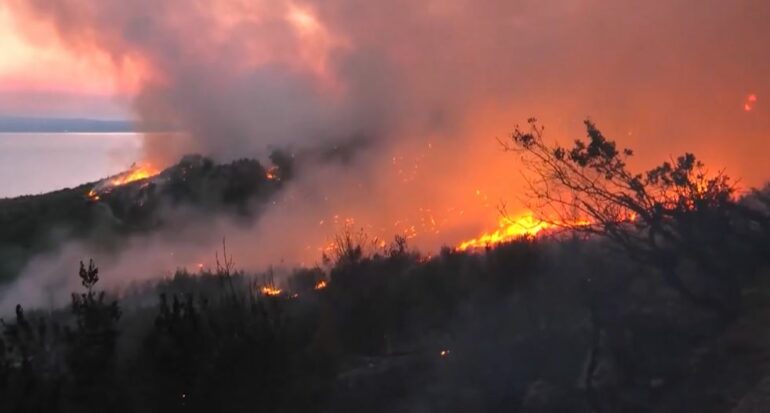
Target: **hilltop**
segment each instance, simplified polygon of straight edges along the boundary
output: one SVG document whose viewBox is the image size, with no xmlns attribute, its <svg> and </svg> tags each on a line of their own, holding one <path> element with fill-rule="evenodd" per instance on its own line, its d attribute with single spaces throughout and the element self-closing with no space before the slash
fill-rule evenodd
<svg viewBox="0 0 770 413">
<path fill-rule="evenodd" d="M 263 202 L 275 194 L 291 176 L 291 158 L 277 151 L 271 156 L 274 179 L 269 178 L 266 167 L 256 160 L 244 159 L 220 165 L 203 156 L 188 156 L 155 176 L 111 188 L 101 194 L 97 201 L 87 196 L 101 181 L 92 182 L 40 195 L 23 196 L 0 200 L 0 264 L 0 282 L 14 277 L 31 256 L 54 248 L 64 239 L 89 240 L 97 231 L 102 243 L 105 238 L 159 230 L 170 224 L 160 212 L 164 208 L 182 206 L 203 211 L 245 215 L 256 213 L 248 205 Z"/>
</svg>

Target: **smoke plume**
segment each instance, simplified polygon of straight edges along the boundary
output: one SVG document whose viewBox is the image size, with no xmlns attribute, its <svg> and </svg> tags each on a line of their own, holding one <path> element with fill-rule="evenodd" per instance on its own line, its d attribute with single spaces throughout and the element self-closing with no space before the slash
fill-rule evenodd
<svg viewBox="0 0 770 413">
<path fill-rule="evenodd" d="M 499 203 L 515 204 L 522 187 L 515 157 L 501 151 L 495 140 L 532 115 L 548 126 L 548 138 L 565 142 L 581 135 L 581 120 L 591 116 L 607 135 L 636 150 L 643 167 L 686 151 L 694 152 L 715 168 L 725 167 L 728 174 L 741 177 L 744 186 L 761 184 L 770 172 L 764 158 L 770 149 L 768 108 L 770 61 L 770 3 L 754 0 L 645 2 L 598 0 L 374 1 L 332 0 L 165 0 L 8 0 L 16 17 L 38 32 L 50 29 L 51 37 L 84 56 L 107 53 L 111 57 L 117 77 L 136 86 L 135 113 L 140 122 L 171 125 L 185 137 L 173 145 L 149 138 L 144 147 L 148 161 L 168 165 L 187 153 L 199 152 L 221 161 L 247 156 L 263 156 L 269 148 L 330 145 L 356 138 L 367 141 L 370 148 L 345 165 L 307 167 L 282 201 L 294 200 L 294 206 L 269 211 L 245 237 L 252 246 L 268 244 L 268 237 L 283 237 L 284 251 L 260 258 L 306 260 L 306 255 L 292 253 L 328 236 L 334 216 L 382 236 L 403 233 L 415 235 L 415 243 L 428 251 L 495 225 Z"/>
</svg>

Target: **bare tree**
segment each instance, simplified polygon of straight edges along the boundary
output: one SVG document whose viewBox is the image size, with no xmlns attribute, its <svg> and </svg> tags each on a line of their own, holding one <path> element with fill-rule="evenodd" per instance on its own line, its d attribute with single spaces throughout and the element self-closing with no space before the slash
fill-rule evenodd
<svg viewBox="0 0 770 413">
<path fill-rule="evenodd" d="M 694 305 L 716 311 L 728 317 L 735 315 L 739 308 L 740 281 L 725 258 L 731 225 L 731 213 L 736 205 L 735 188 L 723 171 L 710 173 L 694 155 L 687 153 L 649 170 L 640 172 L 633 171 L 626 163 L 633 153 L 630 149 L 619 149 L 614 141 L 608 140 L 590 120 L 585 121 L 588 138 L 575 140 L 572 146 L 549 145 L 544 140 L 544 128 L 532 117 L 524 129 L 517 126 L 508 141 L 501 141 L 504 149 L 521 154 L 529 189 L 528 199 L 533 210 L 538 211 L 551 223 L 573 230 L 606 237 L 637 261 L 654 266 L 663 276 L 666 283 Z M 697 285 L 685 282 L 678 267 L 686 260 L 697 266 L 700 277 Z"/>
<path fill-rule="evenodd" d="M 234 264 L 232 255 L 228 255 L 226 244 L 226 238 L 223 236 L 222 243 L 222 261 L 220 261 L 218 251 L 215 252 L 216 275 L 222 282 L 226 281 L 230 291 L 230 298 L 235 302 L 236 295 L 233 283 Z"/>
</svg>

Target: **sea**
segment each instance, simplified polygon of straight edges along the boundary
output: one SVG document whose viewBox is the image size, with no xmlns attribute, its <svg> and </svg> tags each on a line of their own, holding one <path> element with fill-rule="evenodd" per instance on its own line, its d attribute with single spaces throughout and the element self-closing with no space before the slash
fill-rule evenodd
<svg viewBox="0 0 770 413">
<path fill-rule="evenodd" d="M 92 182 L 128 169 L 134 161 L 141 160 L 142 150 L 142 134 L 130 132 L 63 133 L 15 132 L 2 132 L 0 136 L 0 198 L 39 194 L 70 187 L 74 187 L 87 182 Z"/>
</svg>

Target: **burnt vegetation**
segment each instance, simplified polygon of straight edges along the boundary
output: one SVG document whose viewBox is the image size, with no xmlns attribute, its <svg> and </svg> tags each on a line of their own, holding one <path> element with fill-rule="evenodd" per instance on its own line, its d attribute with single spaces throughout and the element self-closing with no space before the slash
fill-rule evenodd
<svg viewBox="0 0 770 413">
<path fill-rule="evenodd" d="M 119 298 L 98 290 L 99 273 L 95 263 L 82 264 L 79 273 L 84 291 L 72 295 L 71 308 L 48 312 L 17 308 L 15 317 L 4 321 L 0 350 L 0 411 L 527 411 L 625 412 L 644 411 L 726 411 L 748 409 L 766 390 L 770 369 L 770 336 L 764 332 L 770 319 L 769 249 L 770 245 L 770 196 L 765 189 L 738 194 L 724 172 L 711 173 L 690 153 L 638 173 L 628 165 L 632 152 L 607 139 L 591 121 L 586 123 L 587 136 L 567 147 L 546 144 L 544 130 L 533 119 L 526 128 L 517 128 L 503 147 L 521 155 L 527 167 L 531 206 L 568 230 L 550 237 L 524 238 L 483 251 L 461 252 L 446 247 L 435 257 L 422 256 L 399 237 L 384 247 L 373 247 L 359 234 L 342 234 L 320 267 L 298 269 L 280 281 L 271 273 L 249 274 L 239 271 L 224 242 L 216 270 L 191 274 L 181 269 L 173 278 L 135 287 Z M 223 182 L 222 200 L 239 204 L 239 193 L 268 193 L 264 185 L 233 182 L 239 175 L 265 171 L 245 161 L 221 172 L 185 172 L 165 189 L 174 200 L 195 199 L 207 193 L 189 182 Z M 281 288 L 267 294 L 263 286 Z"/>
</svg>

